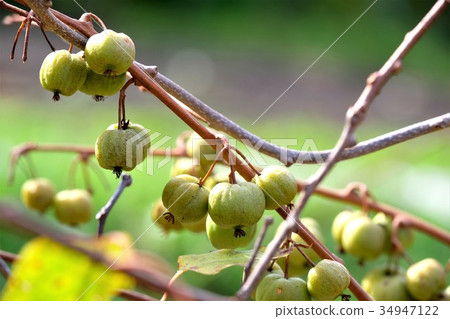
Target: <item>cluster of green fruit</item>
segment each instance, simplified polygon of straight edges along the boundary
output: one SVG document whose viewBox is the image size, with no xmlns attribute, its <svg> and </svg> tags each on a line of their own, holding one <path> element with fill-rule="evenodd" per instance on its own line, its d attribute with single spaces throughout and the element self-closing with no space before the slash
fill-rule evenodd
<svg viewBox="0 0 450 319">
<path fill-rule="evenodd" d="M 153 218 L 167 231 L 187 228 L 200 222 L 205 225 L 208 238 L 214 247 L 218 249 L 233 249 L 246 246 L 251 242 L 256 232 L 256 225 L 266 209 L 274 209 L 281 206 L 290 204 L 297 192 L 297 186 L 295 178 L 287 168 L 274 165 L 265 168 L 250 182 L 243 181 L 231 182 L 228 174 L 221 173 L 209 176 L 205 181 L 201 180 L 213 162 L 217 151 L 195 133 L 186 139 L 186 152 L 190 158 L 178 159 L 175 163 L 171 172 L 172 177 L 165 186 L 162 195 L 162 204 L 156 204 L 153 213 Z M 169 222 L 160 216 L 164 214 L 170 214 Z"/>
<path fill-rule="evenodd" d="M 273 267 L 272 271 L 267 271 L 265 275 L 253 293 L 251 297 L 258 301 L 309 301 L 313 299 L 320 301 L 331 301 L 342 295 L 348 287 L 350 283 L 350 275 L 345 266 L 335 261 L 324 259 L 317 263 L 314 267 L 309 270 L 306 281 L 299 277 L 294 276 L 287 279 L 279 266 Z"/>
<path fill-rule="evenodd" d="M 51 182 L 45 178 L 36 178 L 25 181 L 21 189 L 21 194 L 22 200 L 26 207 L 37 211 L 42 214 L 46 212 L 51 206 L 53 206 L 56 218 L 62 223 L 67 224 L 72 226 L 87 222 L 90 220 L 93 209 L 92 199 L 90 193 L 82 189 L 73 189 L 63 190 L 57 193 L 55 192 L 55 188 Z"/>
<path fill-rule="evenodd" d="M 392 218 L 382 213 L 378 213 L 371 219 L 367 214 L 360 211 L 356 211 L 344 210 L 337 215 L 334 220 L 332 226 L 332 235 L 334 239 L 338 244 L 341 251 L 348 253 L 358 258 L 362 262 L 368 260 L 373 260 L 380 256 L 383 252 L 392 255 L 399 255 L 403 254 L 404 250 L 411 246 L 414 240 L 414 234 L 410 228 L 404 227 L 400 227 L 397 234 L 398 238 L 402 245 L 402 251 L 395 250 L 391 242 L 392 233 Z"/>
<path fill-rule="evenodd" d="M 361 285 L 376 301 L 402 301 L 417 300 L 421 301 L 438 300 L 450 300 L 450 285 L 445 290 L 447 275 L 443 266 L 436 260 L 432 258 L 426 258 L 410 266 L 406 271 L 403 269 L 392 269 L 384 267 L 371 270 L 362 280 Z"/>
<path fill-rule="evenodd" d="M 40 81 L 43 88 L 54 93 L 53 99 L 58 102 L 60 95 L 70 96 L 79 90 L 84 93 L 93 96 L 97 101 L 101 100 L 106 96 L 110 96 L 115 94 L 121 89 L 125 82 L 127 69 L 132 65 L 135 57 L 135 47 L 133 41 L 126 35 L 122 33 L 117 33 L 111 30 L 105 30 L 102 32 L 91 36 L 86 43 L 85 50 L 75 54 L 73 54 L 66 50 L 58 50 L 49 54 L 43 61 L 40 71 Z"/>
</svg>

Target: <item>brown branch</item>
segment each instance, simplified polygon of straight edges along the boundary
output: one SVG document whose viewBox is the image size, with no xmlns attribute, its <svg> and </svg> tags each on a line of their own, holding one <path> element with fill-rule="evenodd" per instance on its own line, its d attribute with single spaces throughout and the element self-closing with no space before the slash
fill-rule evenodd
<svg viewBox="0 0 450 319">
<path fill-rule="evenodd" d="M 168 285 L 170 278 L 168 274 L 170 267 L 165 263 L 144 253 L 133 249 L 133 257 L 130 262 L 125 261 L 116 263 L 106 256 L 92 249 L 91 250 L 93 238 L 73 231 L 69 234 L 64 230 L 48 224 L 41 218 L 20 211 L 15 208 L 0 202 L 0 226 L 7 228 L 9 230 L 15 229 L 36 236 L 45 236 L 67 247 L 84 254 L 95 261 L 100 262 L 114 270 L 123 272 L 134 278 L 139 286 L 146 289 L 163 293 L 166 291 L 177 300 L 225 300 L 228 298 L 197 288 L 184 285 L 179 283 L 169 286 Z M 0 256 L 6 260 L 12 262 L 16 259 L 16 255 L 0 251 Z"/>
<path fill-rule="evenodd" d="M 332 151 L 327 159 L 326 165 L 319 168 L 315 174 L 311 176 L 304 186 L 303 191 L 294 210 L 283 223 L 280 231 L 269 244 L 254 272 L 253 271 L 236 295 L 241 299 L 247 299 L 250 294 L 259 282 L 264 274 L 264 270 L 269 264 L 274 256 L 277 252 L 284 239 L 290 231 L 297 229 L 298 233 L 308 244 L 312 245 L 312 249 L 322 258 L 331 259 L 336 260 L 333 254 L 315 238 L 299 220 L 300 215 L 309 199 L 317 187 L 337 162 L 346 146 L 348 145 L 356 129 L 362 122 L 371 103 L 379 93 L 384 84 L 390 79 L 392 75 L 398 72 L 401 65 L 402 60 L 415 44 L 431 25 L 447 5 L 446 0 L 439 0 L 412 31 L 408 33 L 404 40 L 382 67 L 375 75 L 370 77 L 365 88 L 355 104 L 348 109 L 344 126 L 340 137 Z M 372 300 L 352 276 L 349 288 L 358 300 Z M 277 208 L 281 215 L 287 215 L 283 208 Z"/>
<path fill-rule="evenodd" d="M 10 269 L 3 258 L 0 255 L 0 273 L 5 279 L 9 279 L 8 278 L 10 274 Z"/>
<path fill-rule="evenodd" d="M 263 227 L 260 232 L 255 242 L 253 249 L 253 253 L 250 259 L 244 268 L 244 282 L 246 281 L 250 272 L 251 271 L 258 253 L 260 249 L 264 238 L 270 225 L 274 224 L 273 223 L 273 219 L 271 216 L 267 216 L 264 221 Z"/>
<path fill-rule="evenodd" d="M 158 300 L 148 295 L 144 294 L 140 292 L 129 290 L 121 289 L 119 290 L 118 291 L 118 296 L 132 301 L 156 301 Z"/>
</svg>

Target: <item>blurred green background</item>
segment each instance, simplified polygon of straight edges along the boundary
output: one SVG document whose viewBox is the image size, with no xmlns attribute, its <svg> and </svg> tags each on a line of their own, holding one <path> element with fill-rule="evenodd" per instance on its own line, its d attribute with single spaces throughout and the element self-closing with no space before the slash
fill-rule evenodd
<svg viewBox="0 0 450 319">
<path fill-rule="evenodd" d="M 239 124 L 266 139 L 284 143 L 281 139 L 289 139 L 289 147 L 301 149 L 306 139 L 312 139 L 319 150 L 333 147 L 341 129 L 346 108 L 357 99 L 368 75 L 380 67 L 402 40 L 406 32 L 416 25 L 434 1 L 407 0 L 379 1 L 347 31 L 297 83 L 256 123 L 251 124 L 371 5 L 372 1 L 151 1 L 79 1 L 81 6 L 102 18 L 108 28 L 128 34 L 135 42 L 138 61 L 150 65 L 158 65 L 160 71 Z M 93 145 L 97 136 L 116 119 L 117 95 L 99 104 L 79 92 L 54 104 L 51 94 L 40 87 L 38 77 L 40 64 L 49 50 L 38 29 L 31 30 L 28 62 L 20 62 L 23 34 L 20 39 L 15 61 L 9 61 L 9 53 L 17 26 L 2 26 L 0 32 L 0 106 L 3 129 L 0 133 L 0 199 L 18 204 L 21 184 L 29 177 L 19 166 L 13 186 L 7 185 L 8 158 L 11 147 L 24 142 Z M 340 189 L 353 180 L 366 183 L 376 199 L 450 230 L 449 133 L 442 131 L 360 158 L 340 163 L 323 183 Z M 389 82 L 376 100 L 356 137 L 361 141 L 449 111 L 449 9 L 407 56 L 401 73 Z M 133 184 L 122 196 L 108 219 L 106 230 L 123 230 L 135 238 L 147 230 L 137 244 L 138 248 L 154 252 L 172 264 L 175 272 L 177 257 L 183 254 L 203 253 L 213 249 L 204 234 L 193 234 L 186 231 L 166 235 L 157 227 L 151 227 L 150 211 L 169 177 L 170 163 L 157 167 L 163 159 L 155 158 L 145 162 L 142 170 L 132 172 Z M 174 145 L 176 136 L 187 129 L 186 125 L 153 97 L 132 87 L 127 91 L 127 117 L 172 139 L 161 148 Z M 33 153 L 31 157 L 39 175 L 50 178 L 60 190 L 68 187 L 68 173 L 73 154 Z M 241 268 L 233 267 L 213 277 L 190 273 L 183 275 L 181 280 L 227 295 L 235 294 L 241 282 Z M 315 197 L 307 205 L 304 215 L 314 217 L 320 222 L 328 247 L 335 249 L 330 234 L 331 219 L 347 205 Z M 414 261 L 431 255 L 444 263 L 450 255 L 449 247 L 422 234 L 416 234 L 416 241 L 409 253 Z M 29 239 L 0 226 L 0 249 L 16 252 Z M 111 188 L 105 189 L 93 174 L 96 210 L 100 209 L 111 195 L 118 182 L 112 174 L 105 172 Z M 343 256 L 348 268 L 359 280 L 370 267 L 386 262 L 383 258 L 360 267 L 352 256 Z M 75 17 L 84 12 L 74 1 L 54 2 L 54 8 Z M 305 179 L 317 169 L 318 165 L 296 165 L 290 169 L 299 177 Z M 97 223 L 93 221 L 78 228 L 82 232 L 94 235 Z M 68 45 L 51 35 L 52 42 L 59 50 Z M 44 219 L 60 228 L 50 211 Z M 266 244 L 276 229 L 274 225 L 265 239 Z M 81 177 L 77 175 L 77 186 L 83 187 Z M 282 219 L 267 211 L 279 224 Z M 277 162 L 264 157 L 269 164 Z M 0 290 L 5 282 L 0 277 Z M 8 13 L 0 10 L 0 18 Z"/>
</svg>

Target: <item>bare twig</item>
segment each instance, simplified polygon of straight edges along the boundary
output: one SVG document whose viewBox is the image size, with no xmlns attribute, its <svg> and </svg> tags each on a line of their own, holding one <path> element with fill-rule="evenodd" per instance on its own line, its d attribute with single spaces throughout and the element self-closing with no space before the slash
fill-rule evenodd
<svg viewBox="0 0 450 319">
<path fill-rule="evenodd" d="M 133 301 L 157 301 L 157 299 L 151 297 L 151 296 L 144 294 L 140 292 L 130 290 L 120 289 L 117 294 L 120 297 Z"/>
<path fill-rule="evenodd" d="M 113 207 L 125 188 L 131 185 L 132 181 L 132 180 L 131 176 L 127 174 L 123 174 L 123 175 L 119 184 L 115 192 L 109 200 L 105 206 L 103 206 L 101 210 L 97 213 L 96 218 L 99 221 L 97 235 L 100 238 L 103 233 L 105 223 L 108 216 Z"/>
<path fill-rule="evenodd" d="M 255 259 L 260 249 L 264 238 L 270 225 L 274 224 L 273 223 L 273 219 L 271 216 L 267 216 L 264 221 L 263 227 L 260 232 L 255 242 L 253 249 L 253 253 L 250 259 L 244 268 L 244 282 L 246 281 L 250 272 L 251 271 L 255 261 Z"/>
<path fill-rule="evenodd" d="M 9 279 L 8 278 L 10 274 L 10 270 L 4 259 L 0 256 L 0 273 L 5 279 Z"/>
<path fill-rule="evenodd" d="M 22 212 L 15 208 L 0 202 L 0 226 L 10 229 L 14 229 L 34 236 L 38 235 L 45 236 L 65 246 L 84 254 L 93 260 L 104 264 L 114 270 L 123 272 L 134 278 L 139 286 L 146 289 L 163 293 L 167 290 L 176 300 L 225 300 L 230 298 L 225 297 L 194 287 L 188 287 L 178 282 L 168 288 L 168 283 L 170 279 L 168 275 L 170 267 L 159 259 L 154 258 L 147 253 L 143 253 L 136 250 L 133 253 L 133 257 L 130 262 L 116 263 L 111 264 L 111 257 L 104 255 L 98 251 L 92 249 L 92 238 L 74 231 L 69 233 L 64 229 L 60 229 L 48 224 L 41 218 Z M 6 260 L 13 262 L 17 257 L 13 254 L 0 251 L 0 256 Z"/>
<path fill-rule="evenodd" d="M 321 243 L 305 228 L 304 228 L 299 220 L 300 215 L 307 202 L 319 184 L 325 177 L 336 163 L 351 137 L 356 129 L 362 122 L 371 103 L 379 93 L 384 84 L 400 69 L 401 61 L 444 9 L 447 5 L 446 0 L 439 0 L 412 31 L 408 33 L 405 39 L 386 62 L 380 70 L 373 75 L 369 77 L 365 88 L 355 104 L 348 109 L 344 126 L 340 137 L 332 151 L 327 159 L 326 165 L 319 168 L 315 174 L 310 177 L 304 187 L 301 195 L 295 209 L 289 216 L 283 224 L 279 232 L 269 244 L 259 263 L 256 266 L 255 271 L 251 273 L 247 282 L 245 282 L 237 294 L 238 298 L 243 299 L 247 299 L 250 294 L 262 278 L 265 269 L 278 250 L 282 242 L 288 233 L 292 230 L 297 229 L 300 236 L 309 244 L 317 244 L 313 248 L 321 258 L 335 259 L 332 253 L 325 246 L 321 247 Z M 359 285 L 352 276 L 349 288 L 359 300 L 371 300 L 371 298 Z M 284 214 L 287 212 L 280 212 Z"/>
</svg>

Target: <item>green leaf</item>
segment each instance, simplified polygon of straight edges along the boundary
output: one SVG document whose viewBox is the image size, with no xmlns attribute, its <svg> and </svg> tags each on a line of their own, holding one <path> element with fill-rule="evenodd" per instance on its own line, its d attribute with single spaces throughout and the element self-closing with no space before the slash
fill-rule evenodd
<svg viewBox="0 0 450 319">
<path fill-rule="evenodd" d="M 243 251 L 239 251 L 227 249 L 221 249 L 202 254 L 196 254 L 180 256 L 178 259 L 178 266 L 180 271 L 192 271 L 207 275 L 213 275 L 217 274 L 224 269 L 233 266 L 240 266 L 244 267 L 250 259 L 253 253 L 253 250 Z M 259 261 L 263 252 L 259 251 L 255 259 L 255 263 Z M 279 259 L 282 255 L 274 257 Z"/>
<path fill-rule="evenodd" d="M 59 300 L 111 300 L 118 288 L 131 288 L 134 284 L 132 278 L 122 273 L 109 269 L 103 264 L 92 260 L 84 254 L 68 248 L 45 237 L 38 237 L 27 243 L 20 252 L 18 259 L 12 266 L 11 273 L 2 295 L 2 300 L 19 300 L 23 301 L 36 300 L 42 301 Z"/>
</svg>

